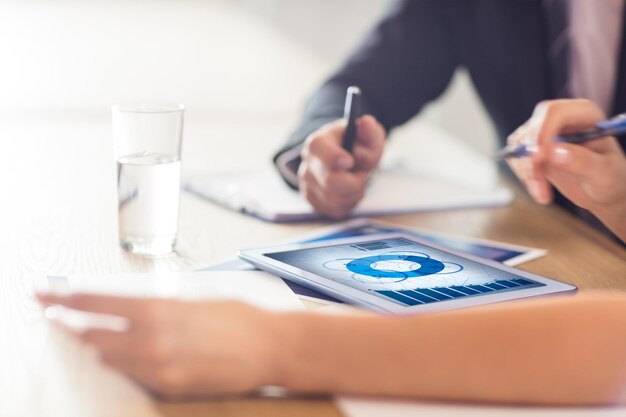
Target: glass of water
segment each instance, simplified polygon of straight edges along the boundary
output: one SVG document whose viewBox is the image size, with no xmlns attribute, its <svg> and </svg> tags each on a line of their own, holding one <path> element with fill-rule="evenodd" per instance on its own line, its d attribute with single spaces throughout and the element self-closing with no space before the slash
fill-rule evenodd
<svg viewBox="0 0 626 417">
<path fill-rule="evenodd" d="M 179 104 L 161 104 L 131 103 L 112 106 L 114 143 L 117 165 L 117 174 L 119 233 L 120 245 L 130 252 L 143 255 L 162 255 L 172 252 L 175 248 L 178 224 L 181 166 L 180 162 L 184 107 Z"/>
</svg>

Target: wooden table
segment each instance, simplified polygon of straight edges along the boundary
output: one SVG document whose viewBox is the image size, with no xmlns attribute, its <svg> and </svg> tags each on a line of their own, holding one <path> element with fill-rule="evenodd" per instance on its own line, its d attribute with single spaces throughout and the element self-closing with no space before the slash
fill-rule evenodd
<svg viewBox="0 0 626 417">
<path fill-rule="evenodd" d="M 148 259 L 124 253 L 117 245 L 114 170 L 108 120 L 88 121 L 5 121 L 0 124 L 0 190 L 2 194 L 0 227 L 0 416 L 180 416 L 339 416 L 339 412 L 329 398 L 237 398 L 188 403 L 163 403 L 155 401 L 123 377 L 99 365 L 91 351 L 49 325 L 32 296 L 35 279 L 49 274 L 85 273 L 90 274 L 191 268 L 232 257 L 238 248 L 262 245 L 291 238 L 320 226 L 319 224 L 277 225 L 266 223 L 225 210 L 189 195 L 182 196 L 179 254 L 158 259 Z M 549 249 L 549 256 L 522 265 L 524 269 L 577 285 L 583 291 L 594 289 L 626 290 L 626 250 L 555 207 L 537 207 L 519 192 L 516 201 L 510 207 L 456 211 L 388 217 L 384 220 L 412 227 L 419 227 Z M 206 155 L 212 167 L 223 168 L 219 164 L 236 167 L 256 155 L 252 155 L 224 162 L 225 149 Z M 187 159 L 198 162 L 204 138 L 197 129 L 187 145 Z M 243 143 L 229 144 L 236 150 Z M 204 168 L 198 163 L 192 168 Z"/>
</svg>

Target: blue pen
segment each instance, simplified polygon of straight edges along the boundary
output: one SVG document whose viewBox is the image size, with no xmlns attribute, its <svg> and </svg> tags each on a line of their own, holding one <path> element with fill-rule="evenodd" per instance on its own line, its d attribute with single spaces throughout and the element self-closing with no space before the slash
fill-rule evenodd
<svg viewBox="0 0 626 417">
<path fill-rule="evenodd" d="M 617 136 L 626 135 L 626 112 L 608 120 L 597 123 L 595 128 L 589 130 L 561 135 L 555 137 L 554 141 L 575 144 L 579 144 L 591 140 L 607 136 Z M 523 157 L 529 154 L 527 146 L 523 144 L 511 144 L 500 150 L 497 154 L 496 159 L 502 159 Z"/>
</svg>

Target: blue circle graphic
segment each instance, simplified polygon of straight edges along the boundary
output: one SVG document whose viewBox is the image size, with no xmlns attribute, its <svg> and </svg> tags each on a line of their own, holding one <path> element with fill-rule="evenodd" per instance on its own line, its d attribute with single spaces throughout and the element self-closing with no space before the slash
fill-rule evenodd
<svg viewBox="0 0 626 417">
<path fill-rule="evenodd" d="M 421 277 L 438 273 L 445 268 L 443 263 L 434 259 L 421 256 L 409 255 L 400 255 L 387 254 L 381 255 L 358 258 L 351 261 L 346 265 L 347 269 L 354 273 L 379 278 L 402 278 Z M 402 271 L 380 270 L 372 268 L 372 264 L 382 261 L 402 261 L 413 262 L 421 265 L 418 269 L 410 271 Z"/>
</svg>

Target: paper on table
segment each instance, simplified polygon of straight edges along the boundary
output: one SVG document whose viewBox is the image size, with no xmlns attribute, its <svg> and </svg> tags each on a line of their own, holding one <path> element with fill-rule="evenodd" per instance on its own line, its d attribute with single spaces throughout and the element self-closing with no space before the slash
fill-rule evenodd
<svg viewBox="0 0 626 417">
<path fill-rule="evenodd" d="M 214 299 L 230 299 L 246 302 L 261 308 L 276 310 L 296 310 L 304 308 L 299 300 L 281 279 L 261 271 L 190 271 L 186 272 L 178 272 L 101 275 L 48 276 L 49 289 L 56 291 L 67 291 L 141 297 L 163 297 L 193 300 Z"/>
<path fill-rule="evenodd" d="M 354 211 L 353 216 L 368 216 L 459 208 L 504 205 L 511 202 L 512 194 L 509 190 L 501 187 L 487 190 L 469 188 L 430 178 L 396 170 L 384 170 L 374 175 L 366 196 Z M 188 177 L 183 185 L 186 190 L 223 206 L 273 222 L 291 222 L 309 220 L 320 218 L 313 210 L 312 206 L 297 193 L 287 187 L 275 171 L 268 170 L 259 172 L 210 174 L 201 174 Z"/>
<path fill-rule="evenodd" d="M 527 407 L 511 406 L 450 404 L 404 401 L 364 399 L 360 398 L 338 397 L 337 402 L 338 406 L 346 417 L 377 417 L 381 416 L 390 417 L 447 417 L 451 416 L 460 417 L 616 417 L 626 415 L 626 407 L 601 408 L 597 407 L 590 408 L 558 407 Z"/>
</svg>

